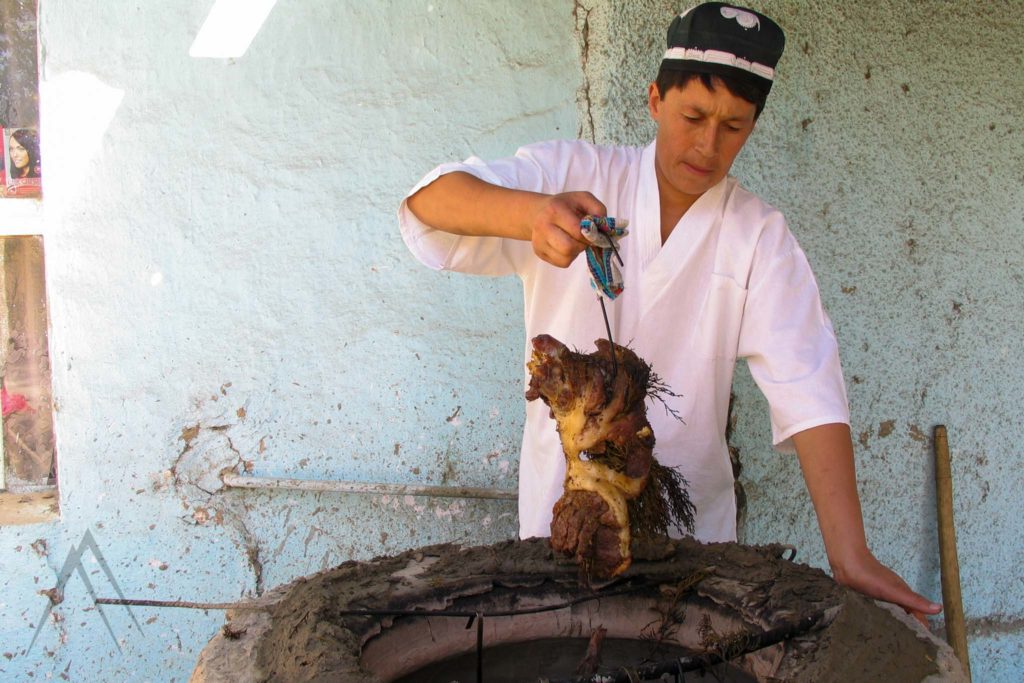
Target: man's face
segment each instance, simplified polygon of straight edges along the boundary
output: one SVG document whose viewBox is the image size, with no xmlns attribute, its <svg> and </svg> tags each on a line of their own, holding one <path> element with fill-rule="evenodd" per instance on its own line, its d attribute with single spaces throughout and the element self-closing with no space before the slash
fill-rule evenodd
<svg viewBox="0 0 1024 683">
<path fill-rule="evenodd" d="M 734 160 L 754 128 L 756 108 L 754 104 L 731 94 L 723 84 L 717 82 L 714 90 L 709 90 L 698 77 L 689 81 L 684 88 L 671 88 L 661 98 L 655 85 L 649 85 L 649 110 L 658 127 L 656 139 L 656 171 L 663 200 L 688 206 L 727 175 Z"/>
</svg>

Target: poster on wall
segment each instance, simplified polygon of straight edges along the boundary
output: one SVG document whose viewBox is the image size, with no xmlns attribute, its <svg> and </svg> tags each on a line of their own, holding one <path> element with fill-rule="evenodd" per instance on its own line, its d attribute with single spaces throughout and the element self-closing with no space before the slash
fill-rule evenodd
<svg viewBox="0 0 1024 683">
<path fill-rule="evenodd" d="M 0 166 L 0 197 L 17 198 L 41 196 L 42 170 L 39 139 L 37 0 L 0 0 L 0 127 L 3 145 L 0 155 L 2 162 Z"/>
<path fill-rule="evenodd" d="M 4 128 L 2 132 L 4 154 L 3 185 L 5 197 L 39 197 L 41 193 L 41 161 L 39 151 L 38 131 L 33 128 Z"/>
</svg>

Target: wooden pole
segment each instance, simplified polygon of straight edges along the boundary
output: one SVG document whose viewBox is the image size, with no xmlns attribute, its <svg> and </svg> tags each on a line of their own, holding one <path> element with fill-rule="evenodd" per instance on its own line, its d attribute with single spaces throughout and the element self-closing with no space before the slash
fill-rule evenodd
<svg viewBox="0 0 1024 683">
<path fill-rule="evenodd" d="M 937 501 L 941 580 L 947 641 L 962 664 L 970 680 L 970 667 L 963 607 L 953 511 L 953 499 L 951 465 L 946 428 L 943 424 L 934 428 L 935 470 Z"/>
</svg>

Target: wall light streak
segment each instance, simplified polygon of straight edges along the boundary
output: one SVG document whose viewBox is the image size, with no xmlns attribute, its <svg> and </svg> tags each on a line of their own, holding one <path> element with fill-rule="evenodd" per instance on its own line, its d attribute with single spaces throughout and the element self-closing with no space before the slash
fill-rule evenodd
<svg viewBox="0 0 1024 683">
<path fill-rule="evenodd" d="M 42 157 L 48 161 L 45 171 L 46 213 L 54 220 L 73 207 L 73 199 L 88 191 L 101 192 L 105 190 L 89 184 L 94 175 L 96 161 L 104 152 L 104 141 L 125 96 L 125 90 L 109 86 L 90 72 L 70 71 L 50 76 L 40 83 L 40 99 L 48 105 L 41 109 L 41 128 L 48 133 L 42 137 Z M 105 150 L 112 156 L 106 160 L 109 165 L 116 156 L 115 150 Z"/>
<path fill-rule="evenodd" d="M 201 58 L 239 58 L 244 54 L 278 0 L 216 0 L 212 8 L 189 50 L 189 56 Z"/>
</svg>

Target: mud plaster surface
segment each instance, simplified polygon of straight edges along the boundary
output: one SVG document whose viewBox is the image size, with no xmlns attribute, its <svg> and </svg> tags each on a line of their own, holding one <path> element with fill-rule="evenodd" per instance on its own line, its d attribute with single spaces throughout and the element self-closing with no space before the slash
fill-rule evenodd
<svg viewBox="0 0 1024 683">
<path fill-rule="evenodd" d="M 616 620 L 618 615 L 663 602 L 665 591 L 686 578 L 702 577 L 686 594 L 686 609 L 679 640 L 697 632 L 696 623 L 709 614 L 718 633 L 775 628 L 817 611 L 826 614 L 820 626 L 807 634 L 761 652 L 759 662 L 748 662 L 765 681 L 966 681 L 948 646 L 912 622 L 840 586 L 819 570 L 783 560 L 781 548 L 773 546 L 755 548 L 736 544 L 700 544 L 687 538 L 634 548 L 636 561 L 624 577 L 611 585 L 586 588 L 578 584 L 576 567 L 555 557 L 543 538 L 464 549 L 449 545 L 434 546 L 362 563 L 350 562 L 271 591 L 252 607 L 229 612 L 226 627 L 204 649 L 192 679 L 194 683 L 229 681 L 387 681 L 375 666 L 418 655 L 408 629 L 420 618 L 350 616 L 339 612 L 356 609 L 400 609 L 489 611 L 558 604 L 596 592 L 608 594 L 635 583 L 644 587 L 620 600 L 602 597 L 600 619 L 619 637 L 637 637 L 650 620 Z M 445 650 L 442 622 L 433 622 L 429 645 L 435 657 L 460 653 Z M 501 637 L 499 619 L 489 617 L 485 638 L 491 643 Z M 566 635 L 587 619 L 578 615 L 576 623 L 567 617 Z M 465 631 L 464 620 L 449 619 L 457 630 Z"/>
</svg>

